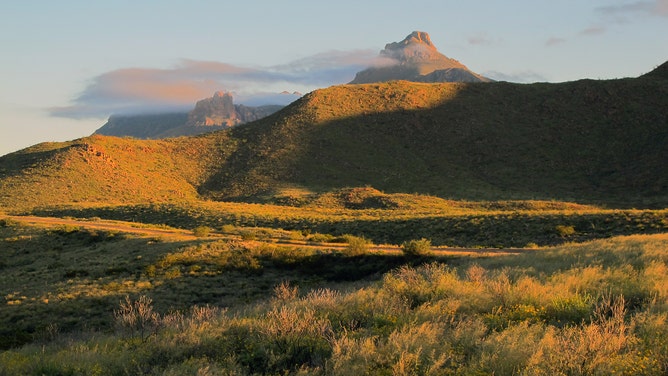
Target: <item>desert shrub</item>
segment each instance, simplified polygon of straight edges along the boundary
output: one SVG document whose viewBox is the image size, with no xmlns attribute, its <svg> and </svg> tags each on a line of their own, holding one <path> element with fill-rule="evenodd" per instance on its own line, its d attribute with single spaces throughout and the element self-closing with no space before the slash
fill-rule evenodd
<svg viewBox="0 0 668 376">
<path fill-rule="evenodd" d="M 239 234 L 243 240 L 254 240 L 258 239 L 259 235 L 258 231 L 254 229 L 244 229 L 239 231 Z"/>
<path fill-rule="evenodd" d="M 548 327 L 545 334 L 538 345 L 537 350 L 529 363 L 528 371 L 532 374 L 560 374 L 583 375 L 608 374 L 636 374 L 630 370 L 642 363 L 641 356 L 634 349 L 637 340 L 625 318 L 626 313 L 623 296 L 615 299 L 605 299 L 596 307 L 593 319 L 591 323 L 565 327 L 560 329 L 552 326 Z"/>
<path fill-rule="evenodd" d="M 281 373 L 287 370 L 295 370 L 306 367 L 323 367 L 326 361 L 331 355 L 331 348 L 328 339 L 333 337 L 331 322 L 327 319 L 317 317 L 312 309 L 299 309 L 286 306 L 281 306 L 270 310 L 260 322 L 258 329 L 260 336 L 256 345 L 265 347 L 261 353 L 265 359 L 259 362 L 267 365 L 265 371 Z"/>
<path fill-rule="evenodd" d="M 424 256 L 430 254 L 431 250 L 431 241 L 427 239 L 423 238 L 418 240 L 410 240 L 402 243 L 401 248 L 403 253 L 408 256 Z"/>
<path fill-rule="evenodd" d="M 292 286 L 288 281 L 284 281 L 274 287 L 274 297 L 279 301 L 287 301 L 296 299 L 298 295 L 298 286 Z"/>
<path fill-rule="evenodd" d="M 544 314 L 545 320 L 551 323 L 560 325 L 572 323 L 573 324 L 578 324 L 589 319 L 592 312 L 594 302 L 592 297 L 587 294 L 572 294 L 574 295 L 560 296 L 553 298 L 550 304 L 546 308 Z"/>
<path fill-rule="evenodd" d="M 574 227 L 573 226 L 561 225 L 557 225 L 555 229 L 556 229 L 557 233 L 562 237 L 566 237 L 574 235 L 576 232 Z"/>
<path fill-rule="evenodd" d="M 144 343 L 151 335 L 155 335 L 161 324 L 161 316 L 153 310 L 152 299 L 142 294 L 137 300 L 131 300 L 129 296 L 126 296 L 124 301 L 120 301 L 118 309 L 114 311 L 114 316 L 117 326 L 121 329 L 128 332 L 132 336 L 138 336 Z"/>
<path fill-rule="evenodd" d="M 321 243 L 331 242 L 336 239 L 333 235 L 328 234 L 314 233 L 309 236 L 308 240 L 312 242 Z"/>
<path fill-rule="evenodd" d="M 193 229 L 193 235 L 197 237 L 206 237 L 210 234 L 212 230 L 210 227 L 206 226 L 199 226 Z"/>
<path fill-rule="evenodd" d="M 432 263 L 416 268 L 407 266 L 403 266 L 396 270 L 385 275 L 383 279 L 383 290 L 388 291 L 390 295 L 402 300 L 410 307 L 414 308 L 426 303 L 445 297 L 447 294 L 461 285 L 460 281 L 455 270 L 448 268 L 442 264 L 436 263 Z"/>
<path fill-rule="evenodd" d="M 4 219 L 0 219 L 0 227 L 15 227 L 19 225 L 20 223 L 10 218 L 2 218 Z"/>
<path fill-rule="evenodd" d="M 367 253 L 369 244 L 368 240 L 364 238 L 351 235 L 343 235 L 348 244 L 344 251 L 345 254 L 349 256 L 358 256 Z"/>
<path fill-rule="evenodd" d="M 235 234 L 236 232 L 236 226 L 235 226 L 231 224 L 226 224 L 221 227 L 220 231 L 225 234 Z"/>
<path fill-rule="evenodd" d="M 530 323 L 527 321 L 523 321 L 509 326 L 505 330 L 491 333 L 482 340 L 479 347 L 479 355 L 473 357 L 470 362 L 471 369 L 475 371 L 470 373 L 493 375 L 513 375 L 520 374 L 521 370 L 525 369 L 527 365 L 531 360 L 540 341 L 544 334 L 545 329 L 543 325 Z"/>
</svg>

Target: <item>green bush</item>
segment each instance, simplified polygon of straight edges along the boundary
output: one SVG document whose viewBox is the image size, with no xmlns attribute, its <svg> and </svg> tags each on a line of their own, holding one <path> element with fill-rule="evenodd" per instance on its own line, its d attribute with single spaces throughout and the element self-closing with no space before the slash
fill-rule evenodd
<svg viewBox="0 0 668 376">
<path fill-rule="evenodd" d="M 402 243 L 401 248 L 403 253 L 408 256 L 424 256 L 430 254 L 431 250 L 431 241 L 427 239 L 423 238 L 418 240 L 410 240 Z"/>
<path fill-rule="evenodd" d="M 562 237 L 566 237 L 574 235 L 576 232 L 574 226 L 557 225 L 556 228 L 557 233 Z"/>
<path fill-rule="evenodd" d="M 207 237 L 210 233 L 212 229 L 210 227 L 206 226 L 199 226 L 194 229 L 193 230 L 193 235 L 197 237 Z"/>
<path fill-rule="evenodd" d="M 349 256 L 358 256 L 367 253 L 368 249 L 369 241 L 363 237 L 359 237 L 351 235 L 343 235 L 348 244 L 344 251 L 345 254 Z"/>
</svg>

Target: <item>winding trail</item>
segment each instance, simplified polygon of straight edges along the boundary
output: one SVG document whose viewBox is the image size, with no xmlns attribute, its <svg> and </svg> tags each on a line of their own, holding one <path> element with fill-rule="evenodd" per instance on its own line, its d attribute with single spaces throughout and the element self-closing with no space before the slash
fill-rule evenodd
<svg viewBox="0 0 668 376">
<path fill-rule="evenodd" d="M 88 220 L 68 218 L 29 216 L 18 216 L 4 215 L 0 219 L 7 219 L 28 225 L 52 227 L 65 226 L 73 226 L 85 229 L 110 231 L 131 234 L 148 237 L 157 237 L 182 241 L 216 239 L 238 240 L 249 246 L 258 245 L 262 243 L 272 243 L 303 248 L 322 249 L 332 249 L 341 250 L 346 248 L 346 244 L 336 243 L 318 243 L 280 238 L 272 238 L 260 241 L 248 240 L 243 241 L 240 236 L 213 232 L 205 237 L 197 237 L 189 230 L 174 228 L 159 228 L 149 225 L 130 222 L 100 219 L 94 220 Z M 513 248 L 467 248 L 445 247 L 432 247 L 433 254 L 439 256 L 457 255 L 462 256 L 491 256 L 514 255 L 536 251 L 535 249 Z M 400 246 L 390 245 L 369 245 L 369 251 L 386 254 L 398 254 L 402 252 Z"/>
</svg>

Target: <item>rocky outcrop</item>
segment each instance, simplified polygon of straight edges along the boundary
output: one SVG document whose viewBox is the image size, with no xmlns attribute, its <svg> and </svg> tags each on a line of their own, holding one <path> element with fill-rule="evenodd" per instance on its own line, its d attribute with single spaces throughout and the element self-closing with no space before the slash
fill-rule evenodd
<svg viewBox="0 0 668 376">
<path fill-rule="evenodd" d="M 197 102 L 194 109 L 188 114 L 187 126 L 224 126 L 228 127 L 236 125 L 240 123 L 233 101 L 232 94 L 218 91 L 210 98 L 203 99 Z"/>
<path fill-rule="evenodd" d="M 193 135 L 224 129 L 240 124 L 258 120 L 271 114 L 281 109 L 282 105 L 249 106 L 233 104 L 233 96 L 229 93 L 218 91 L 211 97 L 198 101 L 193 110 L 189 112 L 131 115 L 112 115 L 105 124 L 93 133 L 98 134 L 123 137 L 127 136 L 144 139 L 155 139 Z"/>
<path fill-rule="evenodd" d="M 349 83 L 354 84 L 382 82 L 397 80 L 403 80 L 419 82 L 488 82 L 492 80 L 471 71 L 463 64 L 440 53 L 434 45 L 426 32 L 414 31 L 402 41 L 390 43 L 379 53 L 380 57 L 391 61 L 392 64 L 379 67 L 371 67 L 357 73 L 355 79 Z"/>
</svg>

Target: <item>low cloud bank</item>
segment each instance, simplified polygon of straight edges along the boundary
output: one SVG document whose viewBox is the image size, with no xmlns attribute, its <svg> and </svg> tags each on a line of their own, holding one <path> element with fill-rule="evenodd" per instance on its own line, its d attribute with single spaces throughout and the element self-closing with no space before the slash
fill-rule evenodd
<svg viewBox="0 0 668 376">
<path fill-rule="evenodd" d="M 287 104 L 295 99 L 294 95 L 278 94 L 284 91 L 293 92 L 307 92 L 319 88 L 352 81 L 356 72 L 370 66 L 387 65 L 393 62 L 378 57 L 378 53 L 371 50 L 329 51 L 293 61 L 282 65 L 267 67 L 247 67 L 212 61 L 184 60 L 174 67 L 165 69 L 147 68 L 125 68 L 107 72 L 93 78 L 88 86 L 67 106 L 50 108 L 49 112 L 52 116 L 78 119 L 96 117 L 104 117 L 114 114 L 130 114 L 189 110 L 197 100 L 211 96 L 215 91 L 222 90 L 232 92 L 235 97 L 235 102 L 250 105 L 275 104 Z"/>
</svg>

